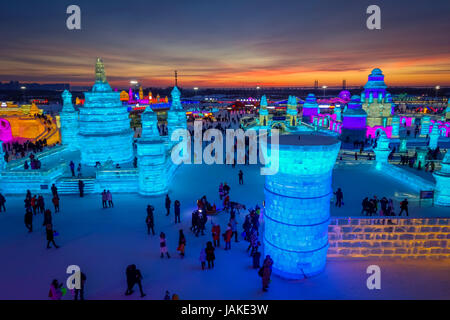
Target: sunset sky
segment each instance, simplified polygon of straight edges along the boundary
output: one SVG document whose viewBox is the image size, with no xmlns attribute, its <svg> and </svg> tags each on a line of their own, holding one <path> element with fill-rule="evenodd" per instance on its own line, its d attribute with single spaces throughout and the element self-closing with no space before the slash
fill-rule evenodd
<svg viewBox="0 0 450 320">
<path fill-rule="evenodd" d="M 75 85 L 90 85 L 94 79 L 94 64 L 97 56 L 103 57 L 109 82 L 115 86 L 126 85 L 132 79 L 138 80 L 145 86 L 165 86 L 173 84 L 173 71 L 178 69 L 180 85 L 185 87 L 274 86 L 312 86 L 317 78 L 321 85 L 340 85 L 345 78 L 348 86 L 364 84 L 371 69 L 378 67 L 384 71 L 387 85 L 450 85 L 450 0 L 419 1 L 405 0 L 386 1 L 346 0 L 275 1 L 255 0 L 158 0 L 73 0 L 25 0 L 4 2 L 0 14 L 1 45 L 0 54 L 0 81 L 18 80 L 24 82 L 63 82 Z M 72 4 L 80 5 L 82 13 L 82 31 L 69 31 L 66 27 L 66 7 Z M 371 31 L 366 28 L 366 7 L 374 3 L 381 7 L 382 30 Z"/>
</svg>

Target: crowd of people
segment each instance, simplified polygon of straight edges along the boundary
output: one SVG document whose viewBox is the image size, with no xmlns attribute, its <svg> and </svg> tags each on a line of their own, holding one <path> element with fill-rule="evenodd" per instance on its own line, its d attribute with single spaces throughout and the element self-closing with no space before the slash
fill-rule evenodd
<svg viewBox="0 0 450 320">
<path fill-rule="evenodd" d="M 369 197 L 364 198 L 362 202 L 362 209 L 361 214 L 368 216 L 396 216 L 395 211 L 394 203 L 392 199 L 388 199 L 385 197 L 380 198 L 379 200 L 375 194 L 370 200 Z M 409 216 L 408 205 L 408 201 L 406 198 L 400 202 L 400 210 L 398 216 L 401 216 L 404 211 L 406 216 Z"/>
</svg>

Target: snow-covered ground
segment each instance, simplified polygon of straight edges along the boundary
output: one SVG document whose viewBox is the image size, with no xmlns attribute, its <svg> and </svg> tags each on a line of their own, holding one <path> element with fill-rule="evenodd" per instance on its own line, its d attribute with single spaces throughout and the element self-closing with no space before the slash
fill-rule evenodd
<svg viewBox="0 0 450 320">
<path fill-rule="evenodd" d="M 261 280 L 251 265 L 251 259 L 246 252 L 247 243 L 241 240 L 238 244 L 232 242 L 232 251 L 224 251 L 223 246 L 216 251 L 216 269 L 201 271 L 199 259 L 200 248 L 211 240 L 211 222 L 208 222 L 206 235 L 196 238 L 189 230 L 192 211 L 195 207 L 195 200 L 206 194 L 210 202 L 218 202 L 218 184 L 226 181 L 231 187 L 231 200 L 243 203 L 250 207 L 262 203 L 264 177 L 259 175 L 259 166 L 229 166 L 183 165 L 178 171 L 170 191 L 170 198 L 181 200 L 182 216 L 182 225 L 175 225 L 173 211 L 169 217 L 165 216 L 164 197 L 148 198 L 133 194 L 113 194 L 115 207 L 111 209 L 102 209 L 100 195 L 89 195 L 81 199 L 76 196 L 61 196 L 61 212 L 53 216 L 55 229 L 60 234 L 55 239 L 60 249 L 47 249 L 42 215 L 35 216 L 33 233 L 28 234 L 23 222 L 23 197 L 7 197 L 7 213 L 0 213 L 0 299 L 48 299 L 49 284 L 55 278 L 65 283 L 66 277 L 65 271 L 68 265 L 79 265 L 87 276 L 86 299 L 140 299 L 137 291 L 130 297 L 123 296 L 126 288 L 125 269 L 128 264 L 136 264 L 144 276 L 143 286 L 147 296 L 143 299 L 162 299 L 166 290 L 179 294 L 181 299 L 427 299 L 450 299 L 450 261 L 329 261 L 326 270 L 317 277 L 298 281 L 287 281 L 274 276 L 268 294 L 261 291 Z M 354 163 L 337 166 L 333 174 L 333 188 L 341 187 L 344 192 L 344 207 L 339 209 L 332 206 L 332 216 L 359 216 L 363 196 L 393 197 L 397 208 L 399 200 L 408 195 L 411 205 L 411 216 L 449 216 L 449 211 L 441 208 L 418 207 L 417 195 L 405 185 L 372 171 L 368 165 Z M 382 289 L 378 291 L 366 289 L 366 267 L 372 264 L 380 265 L 382 273 Z M 155 206 L 155 226 L 156 236 L 147 236 L 145 221 L 147 203 Z M 179 228 L 184 230 L 187 237 L 186 257 L 181 260 L 176 251 Z M 159 234 L 162 230 L 167 234 L 170 259 L 159 257 Z M 229 218 L 227 214 L 211 218 L 224 229 Z M 244 170 L 245 185 L 238 186 L 238 169 Z M 237 216 L 240 230 L 244 213 Z M 50 197 L 46 196 L 46 204 L 51 207 Z M 68 294 L 65 299 L 73 298 Z"/>
</svg>

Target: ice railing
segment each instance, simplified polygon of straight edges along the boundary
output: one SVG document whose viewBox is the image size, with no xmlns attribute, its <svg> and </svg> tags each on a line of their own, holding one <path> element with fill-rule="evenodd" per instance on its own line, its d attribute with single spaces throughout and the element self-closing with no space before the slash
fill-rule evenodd
<svg viewBox="0 0 450 320">
<path fill-rule="evenodd" d="M 425 259 L 432 258 L 437 259 L 450 258 L 450 218 L 443 217 L 429 218 L 413 218 L 382 217 L 378 218 L 332 218 L 328 227 L 329 243 L 328 258 L 406 258 Z"/>
<path fill-rule="evenodd" d="M 34 170 L 30 169 L 26 170 L 10 170 L 12 171 L 7 170 L 0 172 L 1 177 L 15 178 L 40 177 L 47 177 L 52 176 L 56 173 L 62 175 L 66 168 L 66 164 L 62 162 L 61 163 L 48 168 L 44 165 L 39 169 Z"/>
</svg>

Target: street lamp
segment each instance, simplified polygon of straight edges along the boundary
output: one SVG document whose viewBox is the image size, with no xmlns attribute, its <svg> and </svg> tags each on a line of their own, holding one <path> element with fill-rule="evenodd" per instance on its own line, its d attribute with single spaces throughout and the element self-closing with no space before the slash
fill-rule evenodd
<svg viewBox="0 0 450 320">
<path fill-rule="evenodd" d="M 435 95 L 437 98 L 438 91 L 440 88 L 440 87 L 438 84 L 435 88 Z"/>
<path fill-rule="evenodd" d="M 26 87 L 25 86 L 21 86 L 20 88 L 22 91 L 22 98 L 25 103 L 26 101 L 25 93 Z"/>
<path fill-rule="evenodd" d="M 324 85 L 323 87 L 322 85 L 323 91 L 323 96 L 325 99 L 325 93 L 327 88 L 328 87 Z"/>
</svg>

